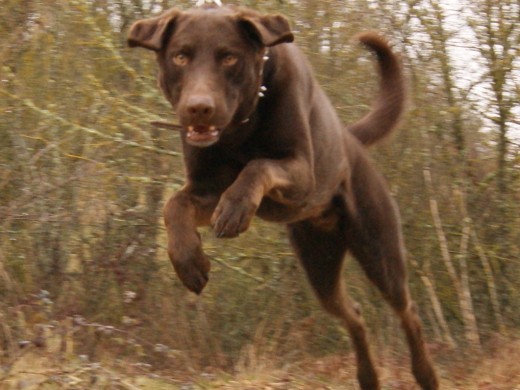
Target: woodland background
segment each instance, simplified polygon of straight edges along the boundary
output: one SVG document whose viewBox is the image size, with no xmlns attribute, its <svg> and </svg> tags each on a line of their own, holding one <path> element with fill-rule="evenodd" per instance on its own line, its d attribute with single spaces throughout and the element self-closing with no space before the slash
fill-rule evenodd
<svg viewBox="0 0 520 390">
<path fill-rule="evenodd" d="M 125 47 L 126 31 L 132 22 L 174 5 L 187 9 L 193 1 L 117 0 L 1 0 L 0 17 L 0 388 L 119 388 L 356 389 L 352 355 L 347 334 L 319 308 L 288 245 L 283 227 L 256 221 L 247 233 L 235 240 L 214 240 L 210 229 L 201 232 L 213 265 L 209 285 L 200 298 L 186 292 L 167 260 L 161 215 L 163 202 L 184 182 L 178 133 L 150 126 L 151 120 L 175 121 L 173 114 L 156 87 L 154 54 Z M 373 59 L 352 40 L 355 34 L 372 28 L 386 34 L 403 57 L 411 90 L 409 114 L 391 141 L 371 149 L 371 155 L 386 177 L 400 207 L 408 251 L 411 285 L 446 389 L 520 389 L 520 164 L 520 0 L 432 0 L 268 1 L 240 1 L 265 12 L 282 12 L 290 18 L 299 45 L 309 54 L 319 78 L 346 123 L 365 114 L 378 89 Z M 345 270 L 350 293 L 361 305 L 388 389 L 412 389 L 405 348 L 397 321 L 353 261 L 347 260 Z"/>
</svg>

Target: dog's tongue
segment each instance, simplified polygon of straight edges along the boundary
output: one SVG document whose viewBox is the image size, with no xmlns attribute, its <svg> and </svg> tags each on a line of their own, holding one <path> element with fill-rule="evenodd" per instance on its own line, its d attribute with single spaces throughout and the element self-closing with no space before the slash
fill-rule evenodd
<svg viewBox="0 0 520 390">
<path fill-rule="evenodd" d="M 189 126 L 188 129 L 187 136 L 188 140 L 192 142 L 197 144 L 201 143 L 202 144 L 214 141 L 218 136 L 218 129 L 214 126 Z"/>
</svg>

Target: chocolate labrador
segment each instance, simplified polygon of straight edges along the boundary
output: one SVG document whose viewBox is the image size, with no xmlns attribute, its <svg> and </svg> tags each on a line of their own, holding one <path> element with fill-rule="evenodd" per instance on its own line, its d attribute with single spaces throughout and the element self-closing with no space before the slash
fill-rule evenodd
<svg viewBox="0 0 520 390">
<path fill-rule="evenodd" d="M 342 263 L 347 251 L 352 253 L 368 276 L 399 316 L 411 351 L 413 374 L 423 389 L 438 389 L 438 380 L 424 344 L 420 321 L 409 294 L 405 265 L 405 251 L 397 209 L 381 176 L 372 165 L 365 148 L 390 132 L 398 123 L 404 107 L 405 89 L 400 61 L 383 38 L 374 33 L 364 33 L 357 38 L 376 54 L 381 78 L 379 95 L 372 109 L 364 118 L 349 126 L 342 124 L 329 100 L 316 81 L 309 63 L 294 43 L 288 20 L 281 15 L 261 14 L 246 8 L 206 6 L 183 11 L 173 8 L 156 17 L 138 21 L 130 28 L 128 44 L 155 51 L 159 66 L 158 83 L 180 120 L 187 184 L 166 203 L 164 215 L 168 238 L 168 253 L 177 274 L 187 288 L 199 295 L 207 283 L 210 262 L 203 252 L 197 227 L 211 225 L 217 237 L 235 237 L 247 230 L 255 214 L 266 220 L 286 224 L 291 243 L 318 297 L 327 311 L 340 318 L 350 333 L 357 356 L 358 379 L 362 389 L 380 389 L 379 380 L 368 345 L 366 331 L 360 314 L 346 294 L 341 275 Z"/>
</svg>

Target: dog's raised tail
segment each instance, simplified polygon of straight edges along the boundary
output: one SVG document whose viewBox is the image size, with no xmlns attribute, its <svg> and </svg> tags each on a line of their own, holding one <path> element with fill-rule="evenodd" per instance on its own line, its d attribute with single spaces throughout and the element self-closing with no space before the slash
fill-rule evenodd
<svg viewBox="0 0 520 390">
<path fill-rule="evenodd" d="M 371 145 L 388 135 L 398 124 L 405 110 L 406 92 L 406 87 L 401 62 L 398 56 L 392 50 L 388 42 L 378 34 L 374 32 L 368 32 L 360 34 L 356 37 L 359 41 L 376 54 L 380 76 L 380 87 L 379 94 L 370 112 L 358 121 L 346 127 L 363 145 Z"/>
</svg>

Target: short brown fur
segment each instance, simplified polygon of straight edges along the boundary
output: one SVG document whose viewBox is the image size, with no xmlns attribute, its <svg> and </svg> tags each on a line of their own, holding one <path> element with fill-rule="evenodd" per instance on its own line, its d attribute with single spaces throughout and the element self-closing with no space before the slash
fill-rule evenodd
<svg viewBox="0 0 520 390">
<path fill-rule="evenodd" d="M 180 119 L 186 171 L 186 185 L 168 201 L 163 211 L 168 237 L 168 253 L 178 276 L 187 288 L 199 295 L 207 283 L 210 264 L 202 249 L 197 227 L 211 225 L 217 237 L 234 237 L 247 230 L 254 214 L 267 220 L 286 224 L 291 243 L 318 297 L 326 310 L 341 320 L 350 333 L 357 356 L 359 384 L 363 390 L 379 389 L 380 385 L 369 347 L 364 323 L 358 311 L 347 296 L 341 276 L 342 263 L 346 252 L 351 252 L 400 318 L 411 352 L 413 372 L 422 389 L 439 389 L 438 381 L 423 340 L 421 324 L 408 290 L 405 263 L 405 252 L 397 209 L 382 178 L 371 163 L 365 148 L 388 134 L 397 124 L 403 112 L 405 89 L 400 61 L 383 38 L 374 33 L 364 33 L 357 38 L 376 54 L 381 78 L 380 94 L 370 113 L 359 121 L 346 127 L 342 125 L 331 103 L 314 78 L 310 65 L 294 43 L 287 19 L 279 15 L 262 15 L 249 9 L 229 7 L 207 7 L 184 11 L 172 9 L 157 17 L 136 22 L 130 30 L 128 44 L 156 51 L 159 67 L 159 85 Z"/>
</svg>

